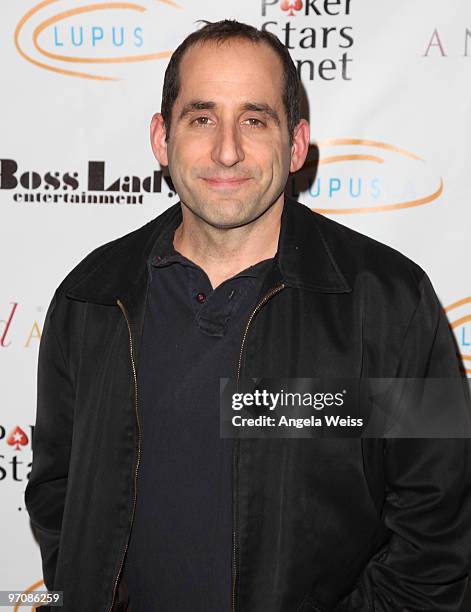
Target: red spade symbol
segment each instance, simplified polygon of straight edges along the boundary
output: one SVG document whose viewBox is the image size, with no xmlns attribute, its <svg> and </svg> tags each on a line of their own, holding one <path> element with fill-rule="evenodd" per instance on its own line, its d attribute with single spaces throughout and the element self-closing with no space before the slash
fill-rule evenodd
<svg viewBox="0 0 471 612">
<path fill-rule="evenodd" d="M 15 450 L 21 450 L 20 445 L 24 446 L 28 444 L 28 438 L 24 431 L 18 426 L 10 433 L 10 434 L 6 442 L 10 445 L 15 446 Z"/>
<path fill-rule="evenodd" d="M 284 0 L 281 4 L 281 9 L 284 11 L 289 11 L 288 16 L 294 16 L 294 14 L 293 10 L 297 11 L 301 10 L 302 6 L 302 0 L 295 0 L 294 2 L 289 0 Z"/>
</svg>

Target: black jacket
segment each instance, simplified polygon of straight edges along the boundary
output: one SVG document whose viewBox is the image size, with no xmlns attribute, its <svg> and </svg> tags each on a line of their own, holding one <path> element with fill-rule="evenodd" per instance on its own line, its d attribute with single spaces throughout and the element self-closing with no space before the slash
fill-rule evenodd
<svg viewBox="0 0 471 612">
<path fill-rule="evenodd" d="M 244 439 L 234 443 L 234 570 L 233 609 L 239 612 L 376 611 L 458 611 L 465 591 L 471 551 L 471 466 L 469 442 L 462 439 Z M 33 465 L 25 495 L 27 508 L 40 545 L 47 588 L 64 591 L 64 612 L 126 610 L 121 571 L 132 524 L 140 450 L 139 401 L 136 376 L 149 274 L 149 253 L 163 226 L 180 224 L 181 211 L 179 203 L 143 227 L 90 253 L 66 278 L 56 291 L 47 313 L 39 356 L 37 419 L 33 443 Z M 429 280 L 421 268 L 396 251 L 288 200 L 284 207 L 278 253 L 242 340 L 240 367 L 234 376 L 303 377 L 452 377 L 461 376 L 452 333 Z"/>
</svg>

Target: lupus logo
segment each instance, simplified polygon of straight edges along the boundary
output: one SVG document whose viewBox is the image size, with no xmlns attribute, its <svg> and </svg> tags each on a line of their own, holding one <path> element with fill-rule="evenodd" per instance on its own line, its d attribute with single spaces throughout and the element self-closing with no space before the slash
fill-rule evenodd
<svg viewBox="0 0 471 612">
<path fill-rule="evenodd" d="M 452 303 L 444 309 L 448 316 L 452 330 L 454 331 L 455 337 L 463 360 L 466 373 L 471 376 L 471 295 Z"/>
<path fill-rule="evenodd" d="M 437 200 L 442 195 L 444 188 L 443 179 L 419 156 L 398 146 L 378 141 L 345 138 L 325 140 L 318 143 L 319 151 L 319 158 L 306 163 L 304 168 L 292 178 L 290 189 L 291 193 L 296 196 L 302 193 L 304 203 L 312 207 L 315 211 L 325 214 L 345 214 L 393 211 L 428 204 Z M 311 177 L 314 167 L 318 165 L 316 178 Z"/>
<path fill-rule="evenodd" d="M 139 0 L 135 2 L 109 2 L 88 3 L 84 0 L 44 0 L 31 8 L 19 21 L 14 32 L 14 44 L 22 58 L 39 68 L 67 76 L 105 81 L 118 80 L 122 77 L 124 65 L 170 58 L 173 28 L 162 28 L 162 22 L 175 20 L 175 9 L 181 8 L 172 0 Z"/>
</svg>

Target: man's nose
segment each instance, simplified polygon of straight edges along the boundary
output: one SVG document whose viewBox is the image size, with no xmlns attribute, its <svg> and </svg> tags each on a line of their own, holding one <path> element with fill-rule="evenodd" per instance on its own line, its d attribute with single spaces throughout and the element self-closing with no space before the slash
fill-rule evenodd
<svg viewBox="0 0 471 612">
<path fill-rule="evenodd" d="M 231 124 L 221 124 L 216 133 L 211 157 L 214 162 L 227 167 L 230 167 L 243 160 L 245 157 L 242 146 L 241 137 L 237 125 Z"/>
</svg>

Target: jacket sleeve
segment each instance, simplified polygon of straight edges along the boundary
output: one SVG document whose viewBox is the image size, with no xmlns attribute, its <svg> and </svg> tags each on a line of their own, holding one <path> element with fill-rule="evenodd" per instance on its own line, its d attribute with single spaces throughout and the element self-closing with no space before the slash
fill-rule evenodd
<svg viewBox="0 0 471 612">
<path fill-rule="evenodd" d="M 34 533 L 39 543 L 42 560 L 43 576 L 47 589 L 53 590 L 67 482 L 72 433 L 74 398 L 74 390 L 67 364 L 66 356 L 61 346 L 55 326 L 57 300 L 56 293 L 46 315 L 39 351 L 37 386 L 37 411 L 32 446 L 33 456 L 32 467 L 25 493 L 25 502 Z"/>
<path fill-rule="evenodd" d="M 465 593 L 470 569 L 471 545 L 471 456 L 469 439 L 393 438 L 384 440 L 384 456 L 386 492 L 381 518 L 392 534 L 387 544 L 374 555 L 365 568 L 354 591 L 336 608 L 340 611 L 411 612 L 419 611 L 436 612 L 459 612 Z M 397 376 L 404 378 L 451 378 L 463 376 L 453 336 L 442 308 L 427 276 L 423 275 L 420 286 L 420 301 L 410 322 L 401 353 Z M 469 409 L 468 386 L 463 384 L 463 404 Z"/>
</svg>

